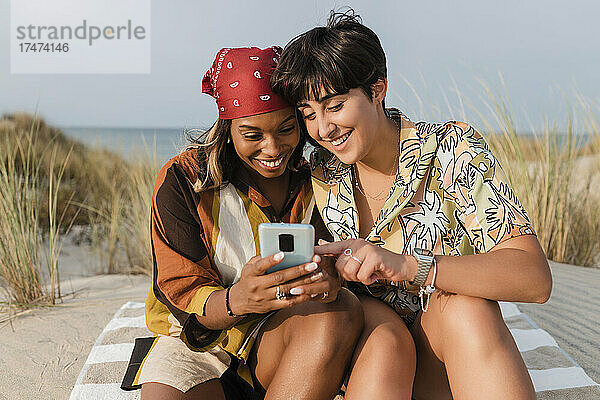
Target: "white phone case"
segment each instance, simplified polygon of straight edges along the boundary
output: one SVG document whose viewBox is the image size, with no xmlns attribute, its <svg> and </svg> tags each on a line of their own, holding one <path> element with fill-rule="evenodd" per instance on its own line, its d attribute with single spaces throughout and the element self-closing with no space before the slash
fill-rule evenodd
<svg viewBox="0 0 600 400">
<path fill-rule="evenodd" d="M 313 226 L 308 224 L 272 223 L 261 223 L 258 228 L 260 252 L 262 258 L 276 253 L 280 251 L 280 235 L 293 235 L 293 251 L 284 251 L 284 259 L 278 264 L 266 271 L 268 273 L 310 262 L 314 254 L 314 238 L 315 234 Z"/>
</svg>

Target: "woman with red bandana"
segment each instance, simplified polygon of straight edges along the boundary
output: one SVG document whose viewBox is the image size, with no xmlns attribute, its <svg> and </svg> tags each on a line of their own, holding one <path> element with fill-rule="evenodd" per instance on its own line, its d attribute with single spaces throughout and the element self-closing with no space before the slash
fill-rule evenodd
<svg viewBox="0 0 600 400">
<path fill-rule="evenodd" d="M 324 221 L 337 242 L 316 247 L 316 254 L 338 256 L 336 268 L 361 300 L 366 324 L 354 354 L 346 394 L 346 399 L 535 399 L 535 392 L 525 364 L 503 319 L 497 301 L 545 302 L 553 286 L 549 266 L 526 213 L 498 162 L 483 138 L 472 126 L 452 120 L 445 123 L 412 122 L 396 109 L 385 109 L 384 102 L 388 85 L 386 57 L 377 35 L 351 13 L 333 15 L 326 27 L 317 27 L 298 36 L 287 45 L 272 79 L 273 90 L 298 107 L 306 129 L 316 147 L 311 159 L 314 197 Z"/>
<path fill-rule="evenodd" d="M 266 398 L 331 399 L 339 389 L 344 372 L 362 328 L 362 312 L 357 299 L 349 291 L 340 288 L 340 281 L 334 269 L 321 256 L 314 256 L 313 262 L 267 274 L 266 270 L 282 261 L 283 253 L 260 258 L 256 232 L 259 224 L 265 222 L 313 223 L 319 238 L 329 237 L 314 206 L 309 170 L 302 160 L 303 149 L 294 109 L 270 89 L 269 80 L 279 56 L 279 47 L 263 49 L 254 48 L 226 48 L 221 50 L 202 82 L 203 91 L 216 99 L 219 118 L 213 127 L 184 151 L 169 161 L 159 172 L 152 197 L 152 218 L 153 282 L 146 301 L 146 324 L 155 337 L 138 339 L 122 387 L 127 390 L 142 388 L 142 399 L 251 399 L 256 392 L 266 391 Z"/>
</svg>

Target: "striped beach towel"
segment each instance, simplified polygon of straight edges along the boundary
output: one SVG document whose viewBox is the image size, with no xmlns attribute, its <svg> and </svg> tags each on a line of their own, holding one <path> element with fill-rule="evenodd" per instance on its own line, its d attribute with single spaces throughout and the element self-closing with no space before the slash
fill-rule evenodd
<svg viewBox="0 0 600 400">
<path fill-rule="evenodd" d="M 128 302 L 120 308 L 98 337 L 78 377 L 70 396 L 70 400 L 132 400 L 140 398 L 140 390 L 127 392 L 120 389 L 120 385 L 128 365 L 129 359 L 133 350 L 135 337 L 153 336 L 151 332 L 146 328 L 144 310 L 144 303 Z"/>
<path fill-rule="evenodd" d="M 600 388 L 570 356 L 560 348 L 550 334 L 540 328 L 526 315 L 520 312 L 515 304 L 501 302 L 500 306 L 506 323 L 509 328 L 526 363 L 539 399 L 583 400 L 600 398 Z M 71 393 L 70 400 L 128 400 L 139 399 L 140 391 L 125 392 L 119 388 L 132 351 L 135 337 L 151 336 L 145 325 L 144 304 L 129 302 L 121 307 L 97 339 Z"/>
</svg>

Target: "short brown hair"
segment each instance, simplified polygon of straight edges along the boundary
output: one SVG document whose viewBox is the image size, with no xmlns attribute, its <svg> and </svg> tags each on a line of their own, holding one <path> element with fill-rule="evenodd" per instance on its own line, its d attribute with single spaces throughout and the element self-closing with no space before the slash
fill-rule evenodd
<svg viewBox="0 0 600 400">
<path fill-rule="evenodd" d="M 386 57 L 377 35 L 370 29 L 362 24 L 362 19 L 351 9 L 343 13 L 332 11 L 326 27 L 316 27 L 294 38 L 288 43 L 283 51 L 277 67 L 271 78 L 272 90 L 286 99 L 290 104 L 297 105 L 301 100 L 316 99 L 323 88 L 327 93 L 344 94 L 355 88 L 360 88 L 368 97 L 372 99 L 372 85 L 379 80 L 387 77 Z"/>
</svg>

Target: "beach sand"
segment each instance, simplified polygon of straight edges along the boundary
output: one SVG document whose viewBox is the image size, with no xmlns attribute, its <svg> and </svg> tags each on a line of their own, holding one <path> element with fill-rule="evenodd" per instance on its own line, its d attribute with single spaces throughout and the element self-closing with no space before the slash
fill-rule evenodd
<svg viewBox="0 0 600 400">
<path fill-rule="evenodd" d="M 100 275 L 89 277 L 75 278 L 63 284 L 63 291 L 75 291 L 75 295 L 66 296 L 64 303 L 49 309 L 36 309 L 15 318 L 12 322 L 12 327 L 7 323 L 0 324 L 0 400 L 19 399 L 67 399 L 97 337 L 119 308 L 127 301 L 143 302 L 151 281 L 147 276 L 108 275 Z"/>
<path fill-rule="evenodd" d="M 67 247 L 64 259 L 63 292 L 72 294 L 66 296 L 63 303 L 50 309 L 34 309 L 13 319 L 12 323 L 0 323 L 0 399 L 67 399 L 81 369 L 96 339 L 116 311 L 127 301 L 143 302 L 151 281 L 147 276 L 109 275 L 84 276 L 90 273 L 85 264 L 90 262 L 83 252 Z M 600 382 L 600 326 L 597 319 L 600 314 L 600 270 L 551 263 L 554 279 L 554 290 L 551 298 L 545 305 L 519 304 L 520 308 L 536 323 L 551 334 L 559 344 L 596 382 Z"/>
<path fill-rule="evenodd" d="M 544 304 L 517 304 L 521 311 L 528 315 L 537 325 L 552 335 L 560 347 L 568 353 L 587 373 L 596 382 L 600 384 L 600 269 L 581 267 L 550 262 L 554 283 L 553 290 L 549 301 Z"/>
</svg>

